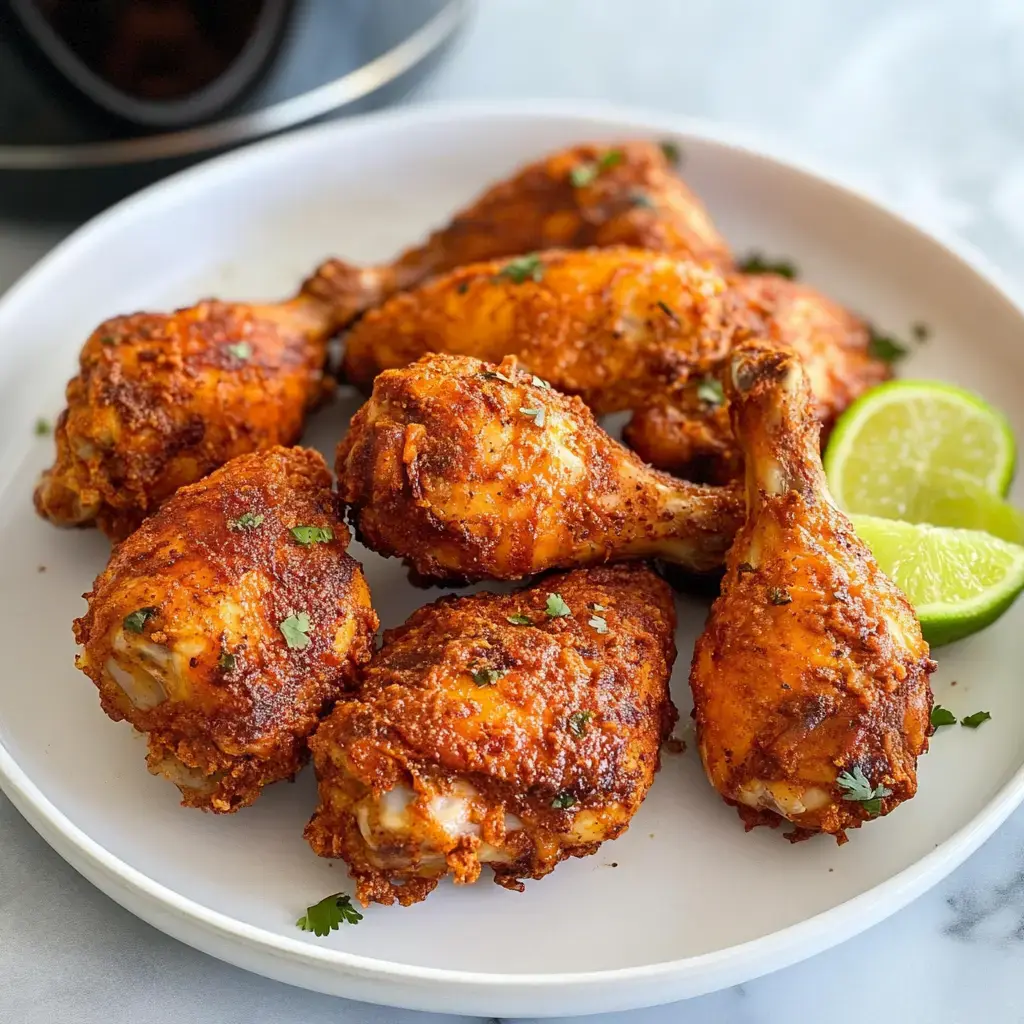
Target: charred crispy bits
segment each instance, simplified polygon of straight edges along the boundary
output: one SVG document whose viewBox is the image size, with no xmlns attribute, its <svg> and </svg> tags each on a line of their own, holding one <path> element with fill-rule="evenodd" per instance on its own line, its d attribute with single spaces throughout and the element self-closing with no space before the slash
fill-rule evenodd
<svg viewBox="0 0 1024 1024">
<path fill-rule="evenodd" d="M 421 901 L 447 873 L 458 883 L 475 883 L 484 864 L 489 864 L 499 885 L 522 890 L 520 879 L 544 877 L 565 857 L 588 855 L 626 829 L 658 770 L 660 746 L 677 718 L 667 687 L 674 656 L 674 608 L 668 586 L 644 566 L 627 565 L 572 571 L 513 594 L 444 598 L 415 612 L 404 625 L 385 634 L 384 645 L 364 671 L 359 695 L 339 703 L 311 740 L 320 789 L 320 804 L 305 833 L 318 855 L 345 858 L 363 904 Z"/>
<path fill-rule="evenodd" d="M 927 749 L 932 699 L 928 675 L 936 668 L 909 601 L 881 571 L 829 494 L 819 458 L 818 424 L 813 420 L 808 384 L 795 355 L 763 345 L 750 345 L 733 354 L 726 385 L 735 431 L 746 460 L 748 517 L 730 553 L 723 588 L 694 652 L 691 675 L 699 747 L 710 781 L 727 802 L 737 805 L 748 827 L 785 818 L 797 824 L 796 839 L 821 830 L 844 842 L 846 831 L 914 796 L 917 757 Z"/>
<path fill-rule="evenodd" d="M 179 785 L 185 805 L 229 813 L 254 801 L 265 784 L 292 777 L 308 757 L 306 741 L 321 716 L 353 682 L 357 668 L 370 657 L 377 623 L 360 565 L 345 553 L 350 534 L 337 518 L 329 473 L 320 454 L 300 448 L 276 448 L 236 458 L 201 482 L 182 489 L 118 547 L 87 597 L 88 612 L 74 623 L 75 637 L 84 649 L 76 662 L 98 687 L 103 708 L 114 721 L 126 720 L 148 737 L 148 767 Z"/>
<path fill-rule="evenodd" d="M 658 144 L 639 142 L 576 145 L 523 168 L 513 177 L 490 188 L 444 228 L 388 265 L 362 269 L 338 260 L 327 261 L 303 287 L 332 307 L 337 323 L 344 323 L 399 291 L 415 287 L 428 278 L 468 264 L 554 248 L 574 249 L 623 245 L 676 254 L 725 268 L 732 267 L 732 255 L 698 198 L 687 188 Z"/>
<path fill-rule="evenodd" d="M 516 579 L 548 569 L 657 556 L 699 573 L 719 568 L 743 514 L 737 492 L 689 484 L 652 470 L 598 427 L 583 402 L 557 392 L 509 359 L 497 366 L 467 357 L 434 355 L 401 370 L 384 371 L 376 380 L 371 398 L 356 415 L 336 455 L 340 498 L 348 504 L 361 541 L 382 554 L 401 556 L 422 579 Z"/>
<path fill-rule="evenodd" d="M 99 526 L 110 538 L 123 539 L 179 487 L 196 481 L 237 455 L 298 440 L 306 414 L 321 398 L 325 390 L 324 369 L 329 324 L 320 305 L 302 298 L 275 306 L 252 306 L 209 301 L 169 314 L 141 313 L 105 321 L 90 337 L 81 352 L 79 374 L 67 385 L 67 407 L 56 422 L 56 464 L 44 473 L 34 494 L 38 514 L 61 526 Z"/>
</svg>

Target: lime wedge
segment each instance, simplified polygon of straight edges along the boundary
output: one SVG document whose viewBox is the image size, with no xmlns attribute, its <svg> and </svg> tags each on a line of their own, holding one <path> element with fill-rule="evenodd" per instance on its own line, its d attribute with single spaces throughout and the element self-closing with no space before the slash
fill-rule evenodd
<svg viewBox="0 0 1024 1024">
<path fill-rule="evenodd" d="M 997 497 L 1005 496 L 1013 477 L 1017 449 L 1011 429 L 1004 416 L 972 393 L 944 383 L 925 381 L 892 381 L 873 389 L 856 401 L 839 419 L 829 442 L 824 461 L 830 487 L 838 504 L 848 512 L 912 521 L 926 520 L 941 504 L 936 495 L 952 479 L 959 482 L 953 493 L 954 504 L 941 513 L 944 526 L 958 501 L 962 509 L 964 489 L 973 488 Z M 954 525 L 981 526 L 987 517 L 1000 522 L 999 512 L 983 510 Z"/>
<path fill-rule="evenodd" d="M 981 531 L 930 526 L 868 516 L 852 515 L 851 519 L 857 533 L 868 545 L 882 569 L 907 595 L 919 617 L 925 638 L 935 647 L 971 635 L 991 624 L 1007 610 L 1024 587 L 1024 547 L 1006 542 Z"/>
</svg>

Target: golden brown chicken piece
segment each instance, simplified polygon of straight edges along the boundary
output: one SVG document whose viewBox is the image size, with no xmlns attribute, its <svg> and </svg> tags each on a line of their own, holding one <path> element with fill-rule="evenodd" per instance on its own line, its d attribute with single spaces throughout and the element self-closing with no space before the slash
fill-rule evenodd
<svg viewBox="0 0 1024 1024">
<path fill-rule="evenodd" d="M 844 842 L 846 831 L 912 797 L 916 790 L 916 758 L 927 749 L 932 699 L 928 675 L 936 668 L 910 603 L 880 569 L 828 492 L 819 456 L 818 425 L 812 416 L 809 388 L 796 356 L 765 345 L 749 345 L 733 353 L 726 387 L 735 431 L 745 455 L 748 516 L 729 555 L 722 591 L 694 651 L 691 676 L 698 741 L 707 774 L 720 795 L 737 807 L 748 826 L 788 819 L 797 825 L 796 839 L 821 830 Z"/>
<path fill-rule="evenodd" d="M 748 303 L 742 315 L 748 335 L 767 338 L 796 352 L 807 371 L 814 400 L 814 411 L 826 434 L 840 414 L 862 393 L 891 376 L 889 365 L 871 355 L 869 328 L 863 321 L 811 288 L 775 275 L 735 275 L 729 279 L 731 289 Z M 727 355 L 706 360 L 684 381 L 660 394 L 652 404 L 638 408 L 623 434 L 627 443 L 647 461 L 661 469 L 696 480 L 722 484 L 742 475 L 742 458 L 732 433 L 728 411 L 714 385 Z"/>
<path fill-rule="evenodd" d="M 206 301 L 171 314 L 137 314 L 109 319 L 94 331 L 81 351 L 79 374 L 67 385 L 67 407 L 56 424 L 56 463 L 44 473 L 34 495 L 38 513 L 61 527 L 96 525 L 115 540 L 125 537 L 179 487 L 199 479 L 237 455 L 299 440 L 307 411 L 318 403 L 325 391 L 324 366 L 331 325 L 327 311 L 313 299 L 301 296 L 287 303 L 259 306 Z"/>
<path fill-rule="evenodd" d="M 409 904 L 422 900 L 447 873 L 463 884 L 476 882 L 483 864 L 490 864 L 497 884 L 522 891 L 521 878 L 543 878 L 564 858 L 593 854 L 601 843 L 624 833 L 659 768 L 659 747 L 676 720 L 667 685 L 675 655 L 673 602 L 668 586 L 644 566 L 625 565 L 573 571 L 509 595 L 481 593 L 461 598 L 446 597 L 415 612 L 404 625 L 385 634 L 384 645 L 364 671 L 358 697 L 340 702 L 311 740 L 320 788 L 320 804 L 305 833 L 318 855 L 346 859 L 362 903 Z"/>
<path fill-rule="evenodd" d="M 584 403 L 554 391 L 538 378 L 517 369 L 513 357 L 496 366 L 463 356 L 433 355 L 401 370 L 386 371 L 376 379 L 371 399 L 356 414 L 336 456 L 340 499 L 348 504 L 361 541 L 381 554 L 402 556 L 423 580 L 517 579 L 541 571 L 609 561 L 658 557 L 700 573 L 718 568 L 743 515 L 736 491 L 696 486 L 656 472 L 599 428 Z"/>
<path fill-rule="evenodd" d="M 76 663 L 97 685 L 105 712 L 115 720 L 125 719 L 148 737 L 150 771 L 167 777 L 181 789 L 183 805 L 229 813 L 254 801 L 265 784 L 292 777 L 308 757 L 306 739 L 337 698 L 353 683 L 357 668 L 370 658 L 377 623 L 361 568 L 345 551 L 350 535 L 337 516 L 329 472 L 318 452 L 297 448 L 278 448 L 238 457 L 202 481 L 182 489 L 117 548 L 87 598 L 89 611 L 74 623 L 76 639 L 84 648 Z"/>
<path fill-rule="evenodd" d="M 362 269 L 335 259 L 324 263 L 304 287 L 331 305 L 338 323 L 344 323 L 396 293 L 463 265 L 554 248 L 572 249 L 625 245 L 678 254 L 725 268 L 732 267 L 732 255 L 702 205 L 677 174 L 661 145 L 641 141 L 577 145 L 526 166 L 510 179 L 493 186 L 424 243 L 403 253 L 392 264 Z"/>
<path fill-rule="evenodd" d="M 728 293 L 725 279 L 713 269 L 665 255 L 622 248 L 575 252 L 553 251 L 524 258 L 466 266 L 415 291 L 398 295 L 363 319 L 346 336 L 344 378 L 367 390 L 381 370 L 404 367 L 430 352 L 470 355 L 496 364 L 510 354 L 561 391 L 580 396 L 597 415 L 635 408 L 688 376 L 695 368 L 725 357 L 743 320 L 735 311 L 746 307 Z"/>
</svg>

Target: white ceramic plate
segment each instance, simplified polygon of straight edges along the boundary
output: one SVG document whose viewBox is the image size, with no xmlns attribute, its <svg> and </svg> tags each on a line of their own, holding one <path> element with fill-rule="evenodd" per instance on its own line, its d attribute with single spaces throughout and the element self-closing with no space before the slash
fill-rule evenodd
<svg viewBox="0 0 1024 1024">
<path fill-rule="evenodd" d="M 117 312 L 189 304 L 203 294 L 256 299 L 286 295 L 325 254 L 378 261 L 420 237 L 486 184 L 550 149 L 586 138 L 677 137 L 685 149 L 687 175 L 738 252 L 752 246 L 795 257 L 806 279 L 896 332 L 921 319 L 934 329 L 902 371 L 972 386 L 1007 411 L 1024 437 L 1022 314 L 976 257 L 959 254 L 871 202 L 821 177 L 751 151 L 704 127 L 604 110 L 521 106 L 410 109 L 302 132 L 212 161 L 137 195 L 86 226 L 41 263 L 0 304 L 0 643 L 5 665 L 0 690 L 0 783 L 28 820 L 72 864 L 114 899 L 171 935 L 240 966 L 311 989 L 400 1006 L 502 1016 L 581 1013 L 637 1006 L 699 994 L 778 968 L 842 940 L 893 912 L 946 874 L 995 829 L 1024 795 L 1024 703 L 1019 698 L 1019 667 L 1024 661 L 1024 606 L 981 635 L 940 653 L 936 698 L 959 713 L 990 710 L 994 719 L 980 730 L 946 729 L 920 764 L 920 795 L 891 816 L 855 833 L 842 849 L 826 838 L 792 846 L 773 830 L 745 834 L 736 815 L 708 788 L 694 751 L 670 756 L 628 834 L 590 859 L 568 862 L 520 896 L 487 883 L 459 890 L 447 883 L 414 909 L 372 907 L 361 924 L 318 939 L 293 924 L 306 905 L 348 884 L 343 866 L 314 858 L 300 834 L 315 802 L 311 772 L 267 791 L 253 808 L 226 818 L 179 809 L 174 788 L 144 771 L 142 740 L 102 716 L 92 684 L 74 669 L 70 623 L 108 552 L 98 533 L 56 531 L 32 514 L 32 482 L 50 457 L 52 440 L 33 436 L 35 419 L 56 414 L 81 341 L 98 321 Z M 384 626 L 396 624 L 433 595 L 410 588 L 400 568 L 359 547 Z M 680 656 L 672 689 L 684 716 L 690 705 L 686 677 L 691 646 L 706 606 L 681 599 Z M 357 401 L 348 394 L 313 420 L 309 439 L 330 453 Z"/>
</svg>

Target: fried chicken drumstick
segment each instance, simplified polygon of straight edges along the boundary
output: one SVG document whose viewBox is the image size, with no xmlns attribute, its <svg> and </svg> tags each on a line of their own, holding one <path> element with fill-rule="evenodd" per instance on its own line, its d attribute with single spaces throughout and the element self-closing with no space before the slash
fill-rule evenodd
<svg viewBox="0 0 1024 1024">
<path fill-rule="evenodd" d="M 583 144 L 561 151 L 523 168 L 515 176 L 488 189 L 445 228 L 431 235 L 424 244 L 407 250 L 389 265 L 361 269 L 339 260 L 326 261 L 304 287 L 332 307 L 340 325 L 396 293 L 416 286 L 429 278 L 467 264 L 554 248 L 574 249 L 623 245 L 675 253 L 725 268 L 732 266 L 732 255 L 698 199 L 676 173 L 662 146 L 640 141 L 605 145 Z"/>
<path fill-rule="evenodd" d="M 345 379 L 367 390 L 380 370 L 405 366 L 431 351 L 470 355 L 495 363 L 510 354 L 561 391 L 580 396 L 597 415 L 632 410 L 635 415 L 624 436 L 647 462 L 686 478 L 721 483 L 741 476 L 741 461 L 722 402 L 708 387 L 736 344 L 751 336 L 767 336 L 796 350 L 809 369 L 819 417 L 828 424 L 858 395 L 887 376 L 887 366 L 870 355 L 868 328 L 844 310 L 807 287 L 771 275 L 723 277 L 718 271 L 683 259 L 640 250 L 619 248 L 578 252 L 548 252 L 525 258 L 467 266 L 393 299 L 365 316 L 346 336 Z"/>
<path fill-rule="evenodd" d="M 425 898 L 447 873 L 461 884 L 477 882 L 483 864 L 489 864 L 499 885 L 522 891 L 522 878 L 543 878 L 563 859 L 594 854 L 601 843 L 624 833 L 659 768 L 659 747 L 676 720 L 667 685 L 675 655 L 673 601 L 667 585 L 643 565 L 626 565 L 573 571 L 507 596 L 485 593 L 440 600 L 416 611 L 404 625 L 386 633 L 383 647 L 364 671 L 358 696 L 339 703 L 311 740 L 321 800 L 305 834 L 318 855 L 346 859 L 361 902 L 413 904 Z"/>
<path fill-rule="evenodd" d="M 237 455 L 299 440 L 307 412 L 323 397 L 327 340 L 332 328 L 328 311 L 314 299 L 301 296 L 283 304 L 259 306 L 206 301 L 170 314 L 143 313 L 109 319 L 95 330 L 81 351 L 79 374 L 67 385 L 67 406 L 55 424 L 56 463 L 44 473 L 34 495 L 38 513 L 59 526 L 97 526 L 112 539 L 123 539 L 179 487 L 198 480 Z"/>
<path fill-rule="evenodd" d="M 544 570 L 611 561 L 658 557 L 699 573 L 718 568 L 743 516 L 737 492 L 689 484 L 653 470 L 600 429 L 580 399 L 563 396 L 507 359 L 497 367 L 465 356 L 434 355 L 403 369 L 382 372 L 338 449 L 339 496 L 348 506 L 360 540 L 378 553 L 403 557 L 422 580 L 518 579 Z"/>
<path fill-rule="evenodd" d="M 182 489 L 117 548 L 88 595 L 88 612 L 74 623 L 76 639 L 84 648 L 76 663 L 97 685 L 104 711 L 115 721 L 126 720 L 148 737 L 150 771 L 164 776 L 180 787 L 183 805 L 228 813 L 253 802 L 265 784 L 292 777 L 308 757 L 306 739 L 336 699 L 353 683 L 357 667 L 370 658 L 377 621 L 360 565 L 345 553 L 350 534 L 337 517 L 329 473 L 319 453 L 299 448 L 276 448 L 238 457 L 202 481 Z"/>
<path fill-rule="evenodd" d="M 790 353 L 752 344 L 733 353 L 726 386 L 735 430 L 746 460 L 747 521 L 729 554 L 725 582 L 693 655 L 691 677 L 699 748 L 710 781 L 727 802 L 736 805 L 748 826 L 788 819 L 797 825 L 794 839 L 821 831 L 845 841 L 845 830 L 892 810 L 916 792 L 916 758 L 927 750 L 932 700 L 928 677 L 935 667 L 913 610 L 900 590 L 885 576 L 829 495 L 819 457 L 818 424 L 812 419 L 809 389 L 798 360 Z"/>
</svg>

